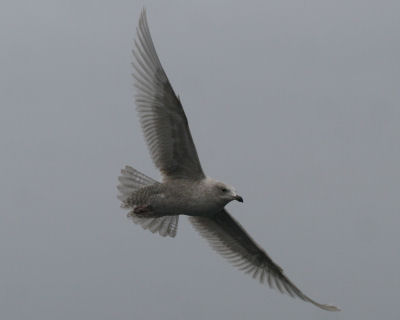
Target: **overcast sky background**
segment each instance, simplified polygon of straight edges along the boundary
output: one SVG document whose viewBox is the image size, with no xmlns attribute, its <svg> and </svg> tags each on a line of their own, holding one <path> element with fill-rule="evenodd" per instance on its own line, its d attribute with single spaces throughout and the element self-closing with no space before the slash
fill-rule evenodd
<svg viewBox="0 0 400 320">
<path fill-rule="evenodd" d="M 399 319 L 400 263 L 399 209 L 400 205 L 400 1 L 322 0 L 286 1 L 13 1 L 3 0 L 0 5 L 0 160 L 0 317 L 7 320 L 34 319 L 167 319 Z M 334 303 L 343 309 L 341 313 L 329 313 L 261 285 L 235 269 L 210 249 L 184 217 L 180 221 L 176 239 L 166 239 L 143 230 L 128 220 L 116 197 L 117 177 L 122 166 L 129 164 L 155 178 L 160 178 L 151 161 L 134 108 L 130 53 L 142 5 L 147 7 L 150 27 L 160 58 L 176 92 L 180 94 L 204 170 L 209 175 L 234 185 L 245 200 L 244 204 L 231 203 L 228 209 L 303 291 L 322 303 Z"/>
</svg>

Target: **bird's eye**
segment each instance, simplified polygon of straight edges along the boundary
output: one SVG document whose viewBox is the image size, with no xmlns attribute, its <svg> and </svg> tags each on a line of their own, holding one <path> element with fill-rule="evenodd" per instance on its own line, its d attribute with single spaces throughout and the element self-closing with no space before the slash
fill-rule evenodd
<svg viewBox="0 0 400 320">
<path fill-rule="evenodd" d="M 221 191 L 225 193 L 225 192 L 229 191 L 225 188 L 223 187 L 222 186 Z"/>
</svg>

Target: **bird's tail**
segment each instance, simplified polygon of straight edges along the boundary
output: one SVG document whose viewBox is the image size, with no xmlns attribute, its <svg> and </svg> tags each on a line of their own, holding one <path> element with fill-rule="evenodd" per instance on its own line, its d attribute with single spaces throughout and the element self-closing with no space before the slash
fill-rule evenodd
<svg viewBox="0 0 400 320">
<path fill-rule="evenodd" d="M 125 166 L 125 168 L 121 170 L 121 175 L 118 179 L 120 183 L 117 187 L 120 193 L 117 198 L 123 202 L 124 202 L 135 192 L 142 187 L 156 183 L 157 181 L 147 176 L 135 169 L 129 166 Z"/>
<path fill-rule="evenodd" d="M 121 175 L 119 179 L 120 184 L 116 187 L 119 191 L 118 199 L 122 201 L 122 207 L 126 208 L 125 203 L 128 198 L 135 192 L 142 187 L 156 183 L 156 181 L 133 168 L 127 165 L 125 168 L 121 170 Z M 127 215 L 134 223 L 139 224 L 145 229 L 147 229 L 154 233 L 157 232 L 162 236 L 166 236 L 175 237 L 177 230 L 179 215 L 171 216 L 167 216 L 152 218 L 143 217 L 135 214 L 133 210 Z"/>
</svg>

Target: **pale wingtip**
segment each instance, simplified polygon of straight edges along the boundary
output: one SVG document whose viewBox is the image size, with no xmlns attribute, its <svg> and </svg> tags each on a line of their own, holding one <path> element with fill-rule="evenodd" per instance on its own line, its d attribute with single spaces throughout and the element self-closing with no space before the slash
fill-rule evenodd
<svg viewBox="0 0 400 320">
<path fill-rule="evenodd" d="M 341 311 L 341 309 L 333 305 L 329 305 L 326 307 L 330 308 L 328 310 L 330 311 L 337 312 Z"/>
<path fill-rule="evenodd" d="M 327 305 L 322 309 L 333 312 L 337 312 L 341 311 L 341 309 L 335 306 L 331 305 Z"/>
<path fill-rule="evenodd" d="M 342 311 L 341 310 L 341 309 L 334 305 L 328 304 L 323 304 L 319 303 L 305 295 L 302 296 L 298 295 L 296 296 L 298 296 L 302 299 L 308 302 L 309 302 L 314 305 L 323 310 L 334 312 Z"/>
<path fill-rule="evenodd" d="M 140 18 L 139 17 L 140 22 L 146 20 L 147 18 L 146 8 L 144 5 L 141 11 Z"/>
<path fill-rule="evenodd" d="M 314 303 L 314 301 L 309 301 L 318 307 L 324 310 L 333 312 L 337 312 L 341 311 L 341 309 L 333 305 L 325 304 Z"/>
</svg>

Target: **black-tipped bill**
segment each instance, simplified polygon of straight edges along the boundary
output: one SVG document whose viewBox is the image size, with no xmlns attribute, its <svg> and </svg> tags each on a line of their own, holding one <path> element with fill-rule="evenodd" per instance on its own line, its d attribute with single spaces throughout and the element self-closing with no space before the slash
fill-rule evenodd
<svg viewBox="0 0 400 320">
<path fill-rule="evenodd" d="M 237 195 L 236 195 L 234 199 L 242 203 L 243 203 L 243 198 L 241 196 Z"/>
</svg>

